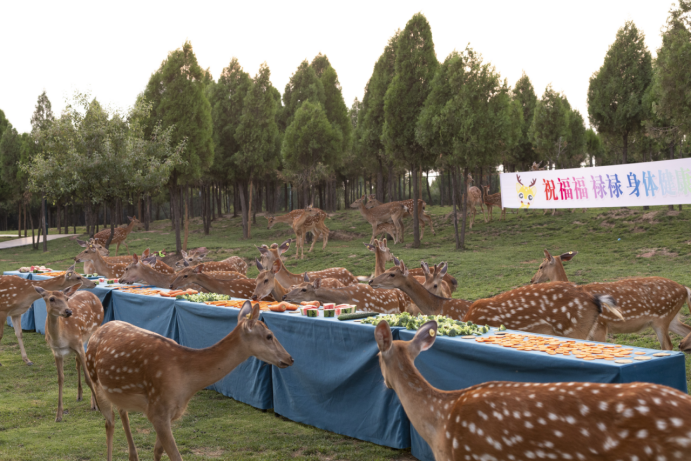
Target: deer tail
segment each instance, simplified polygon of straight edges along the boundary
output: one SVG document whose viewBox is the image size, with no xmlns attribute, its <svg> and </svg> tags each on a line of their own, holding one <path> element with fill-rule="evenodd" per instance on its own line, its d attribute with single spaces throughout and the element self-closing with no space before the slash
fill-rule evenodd
<svg viewBox="0 0 691 461">
<path fill-rule="evenodd" d="M 610 295 L 598 295 L 594 295 L 594 302 L 598 308 L 599 312 L 602 313 L 602 308 L 605 308 L 614 315 L 620 319 L 625 320 L 620 310 L 616 304 L 616 300 Z"/>
</svg>

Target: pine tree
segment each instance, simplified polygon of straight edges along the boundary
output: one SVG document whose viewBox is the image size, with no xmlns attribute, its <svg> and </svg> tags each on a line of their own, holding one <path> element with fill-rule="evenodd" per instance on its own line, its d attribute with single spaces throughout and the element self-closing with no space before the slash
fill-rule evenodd
<svg viewBox="0 0 691 461">
<path fill-rule="evenodd" d="M 1 138 L 5 130 L 8 126 L 9 122 L 6 118 L 4 113 L 1 109 L 0 112 L 0 138 Z"/>
<path fill-rule="evenodd" d="M 418 118 L 430 90 L 430 85 L 438 65 L 430 26 L 425 16 L 418 12 L 409 20 L 396 43 L 395 75 L 385 94 L 384 112 L 385 116 L 382 138 L 388 152 L 400 156 L 411 169 L 415 199 L 419 197 L 418 168 L 427 164 L 432 160 L 429 153 L 415 140 L 415 130 Z M 420 245 L 418 207 L 413 207 L 414 237 L 413 247 L 417 249 Z"/>
<path fill-rule="evenodd" d="M 283 96 L 284 107 L 282 111 L 282 124 L 286 129 L 292 123 L 294 115 L 301 105 L 306 101 L 313 103 L 318 103 L 323 105 L 325 101 L 325 96 L 323 84 L 317 75 L 313 67 L 305 59 L 299 66 L 286 85 Z"/>
<path fill-rule="evenodd" d="M 569 132 L 569 109 L 564 102 L 563 97 L 554 90 L 551 85 L 548 85 L 540 101 L 536 105 L 533 120 L 529 131 L 529 135 L 535 150 L 540 158 L 547 161 L 549 167 L 559 168 L 566 151 L 567 139 Z"/>
<path fill-rule="evenodd" d="M 522 170 L 527 170 L 531 163 L 539 160 L 533 148 L 528 132 L 532 123 L 537 97 L 535 93 L 534 88 L 529 78 L 524 72 L 520 79 L 517 81 L 512 93 L 513 100 L 520 104 L 523 113 L 521 128 L 521 138 L 512 150 L 512 158 L 520 165 Z"/>
<path fill-rule="evenodd" d="M 602 67 L 591 76 L 588 92 L 588 113 L 591 125 L 600 133 L 612 135 L 622 140 L 622 163 L 627 163 L 627 157 L 629 136 L 640 130 L 646 110 L 642 102 L 646 90 L 652 79 L 652 57 L 645 44 L 644 35 L 632 21 L 627 21 L 623 28 L 618 30 L 615 41 L 607 51 Z"/>
</svg>

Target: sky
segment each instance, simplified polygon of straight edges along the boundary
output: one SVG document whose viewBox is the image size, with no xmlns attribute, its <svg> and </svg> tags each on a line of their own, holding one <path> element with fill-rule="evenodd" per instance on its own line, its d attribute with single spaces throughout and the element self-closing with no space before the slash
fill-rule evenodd
<svg viewBox="0 0 691 461">
<path fill-rule="evenodd" d="M 338 74 L 348 108 L 356 97 L 361 100 L 369 77 L 389 38 L 417 12 L 423 13 L 430 23 L 437 56 L 441 62 L 452 50 L 462 51 L 468 44 L 483 55 L 512 87 L 525 70 L 540 97 L 550 82 L 555 90 L 565 93 L 573 108 L 580 110 L 587 122 L 587 92 L 590 75 L 598 70 L 618 30 L 630 19 L 645 33 L 647 46 L 654 56 L 661 43 L 660 32 L 673 1 L 669 0 L 583 0 L 576 2 L 536 1 L 388 1 L 310 2 L 306 1 L 218 2 L 167 1 L 71 2 L 3 2 L 0 40 L 5 44 L 0 75 L 0 108 L 19 132 L 28 131 L 38 95 L 45 89 L 57 116 L 75 91 L 88 92 L 108 108 L 127 110 L 169 53 L 191 40 L 198 61 L 216 79 L 234 56 L 252 77 L 264 61 L 270 66 L 272 83 L 281 93 L 302 59 L 312 60 L 319 52 L 326 54 Z"/>
</svg>

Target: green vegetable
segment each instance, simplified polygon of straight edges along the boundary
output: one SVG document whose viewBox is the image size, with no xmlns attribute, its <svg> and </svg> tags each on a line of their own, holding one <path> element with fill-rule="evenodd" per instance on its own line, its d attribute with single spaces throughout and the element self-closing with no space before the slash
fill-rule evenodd
<svg viewBox="0 0 691 461">
<path fill-rule="evenodd" d="M 338 316 L 338 320 L 343 321 L 347 320 L 364 319 L 370 317 L 379 315 L 378 313 L 370 312 L 368 313 L 362 312 L 358 313 L 342 314 Z"/>
<path fill-rule="evenodd" d="M 501 326 L 500 324 L 499 331 L 506 331 L 506 327 L 502 324 Z"/>
<path fill-rule="evenodd" d="M 197 294 L 192 294 L 182 295 L 176 296 L 176 299 L 180 299 L 185 300 L 192 302 L 205 303 L 203 302 L 216 301 L 228 300 L 232 297 L 226 295 L 214 293 L 199 293 Z"/>
<path fill-rule="evenodd" d="M 464 322 L 455 320 L 439 315 L 425 315 L 413 316 L 409 313 L 405 313 L 390 315 L 382 315 L 375 318 L 366 318 L 361 322 L 364 324 L 376 325 L 382 320 L 387 321 L 390 326 L 404 327 L 409 330 L 417 330 L 425 323 L 432 320 L 436 321 L 438 325 L 437 334 L 443 336 L 449 336 L 453 337 L 458 336 L 477 335 L 481 335 L 490 331 L 489 325 L 481 326 L 477 325 L 471 322 Z"/>
</svg>

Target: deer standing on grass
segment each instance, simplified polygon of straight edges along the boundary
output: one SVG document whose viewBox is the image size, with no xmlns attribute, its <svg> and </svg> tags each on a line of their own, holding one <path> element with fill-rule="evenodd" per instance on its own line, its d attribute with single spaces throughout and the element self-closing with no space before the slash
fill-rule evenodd
<svg viewBox="0 0 691 461">
<path fill-rule="evenodd" d="M 602 311 L 603 306 L 615 315 L 621 316 L 611 295 L 595 295 L 574 284 L 566 282 L 557 282 L 547 285 L 530 285 L 514 289 L 490 298 L 482 299 L 472 302 L 443 298 L 434 295 L 421 286 L 408 272 L 404 263 L 400 260 L 400 266 L 395 266 L 369 283 L 374 287 L 399 288 L 408 294 L 425 315 L 441 314 L 459 320 L 497 327 L 503 325 L 509 329 L 581 339 L 591 339 L 597 329 L 597 320 Z"/>
<path fill-rule="evenodd" d="M 104 258 L 96 247 L 96 244 L 88 243 L 86 248 L 75 257 L 75 262 L 82 263 L 91 262 L 94 270 L 100 275 L 102 275 L 107 278 L 118 278 L 123 275 L 128 264 L 129 263 L 110 263 L 106 260 Z"/>
<path fill-rule="evenodd" d="M 353 304 L 357 306 L 357 311 L 376 312 L 387 314 L 395 314 L 405 312 L 410 308 L 408 302 L 399 290 L 377 290 L 365 284 L 358 284 L 334 289 L 321 287 L 320 278 L 311 282 L 307 281 L 293 286 L 290 292 L 284 296 L 283 300 L 294 303 L 317 300 L 322 303 Z"/>
<path fill-rule="evenodd" d="M 311 246 L 308 252 L 312 251 L 317 240 L 321 235 L 323 242 L 323 251 L 328 243 L 329 230 L 324 223 L 320 214 L 321 210 L 308 207 L 299 217 L 294 220 L 293 225 L 293 229 L 296 235 L 296 240 L 297 244 L 296 248 L 295 259 L 298 259 L 298 253 L 302 253 L 300 259 L 304 259 L 304 244 L 308 231 L 314 235 Z"/>
<path fill-rule="evenodd" d="M 404 243 L 404 227 L 402 219 L 405 218 L 413 217 L 414 200 L 412 199 L 385 203 L 383 204 L 376 199 L 375 195 L 369 194 L 366 208 L 370 209 L 381 206 L 387 206 L 397 212 L 399 205 L 404 207 L 400 220 L 399 240 Z M 433 235 L 436 235 L 433 226 L 433 222 L 431 216 L 426 213 L 426 202 L 419 198 L 417 202 L 418 208 L 418 216 L 421 226 L 421 232 L 420 239 L 423 239 L 426 224 L 429 224 Z M 396 219 L 392 221 L 396 224 Z"/>
<path fill-rule="evenodd" d="M 554 459 L 579 460 L 668 460 L 688 458 L 691 435 L 688 423 L 691 419 L 691 396 L 671 388 L 648 383 L 610 384 L 573 382 L 567 383 L 523 383 L 494 381 L 473 386 L 463 390 L 445 391 L 433 387 L 415 367 L 415 361 L 420 352 L 431 348 L 437 336 L 437 325 L 435 321 L 425 323 L 410 341 L 394 341 L 388 322 L 381 321 L 374 332 L 379 351 L 379 361 L 385 385 L 395 391 L 412 425 L 429 445 L 437 461 Z"/>
<path fill-rule="evenodd" d="M 58 373 L 59 399 L 55 422 L 61 422 L 63 415 L 63 385 L 64 381 L 63 362 L 64 358 L 72 354 L 76 354 L 76 365 L 78 381 L 78 392 L 77 401 L 82 401 L 83 391 L 81 380 L 81 368 L 83 368 L 85 380 L 92 392 L 91 409 L 97 409 L 91 380 L 87 371 L 84 349 L 93 333 L 100 327 L 104 317 L 104 309 L 98 297 L 89 291 L 78 291 L 82 284 L 76 284 L 63 291 L 49 291 L 37 286 L 33 288 L 44 299 L 47 310 L 47 315 L 45 329 L 46 333 L 45 338 L 53 353 Z"/>
<path fill-rule="evenodd" d="M 487 207 L 489 220 L 491 222 L 493 215 L 493 207 L 498 207 L 501 213 L 500 214 L 501 219 L 504 220 L 505 218 L 506 210 L 502 206 L 501 197 L 501 193 L 489 194 L 490 187 L 486 185 L 487 186 L 482 186 L 484 191 L 484 203 Z M 488 221 L 486 218 L 484 222 Z"/>
<path fill-rule="evenodd" d="M 266 270 L 258 259 L 256 262 L 257 267 L 260 272 L 255 280 L 256 284 L 254 292 L 250 299 L 254 301 L 265 298 L 271 295 L 275 300 L 280 301 L 289 293 L 291 287 L 285 288 L 277 281 L 275 276 L 280 270 L 280 263 L 274 262 L 271 268 Z M 330 278 L 320 279 L 320 286 L 327 288 L 340 288 L 345 286 L 337 280 Z M 306 272 L 303 276 L 305 282 L 309 282 L 309 278 Z"/>
<path fill-rule="evenodd" d="M 180 289 L 192 284 L 196 284 L 212 293 L 224 294 L 235 298 L 248 299 L 252 296 L 256 284 L 253 279 L 249 279 L 241 274 L 237 274 L 244 278 L 224 279 L 216 278 L 212 275 L 205 273 L 205 264 L 201 264 L 187 270 L 184 270 L 178 273 L 174 279 L 169 285 L 170 289 Z"/>
<path fill-rule="evenodd" d="M 21 324 L 21 316 L 31 307 L 32 303 L 41 297 L 33 287 L 39 287 L 50 291 L 61 290 L 81 283 L 83 288 L 94 288 L 96 284 L 75 272 L 74 264 L 66 270 L 65 274 L 40 281 L 31 281 L 20 277 L 9 275 L 0 275 L 0 326 L 4 326 L 7 316 L 11 318 L 20 349 L 22 359 L 28 365 L 33 365 L 26 353 L 23 343 Z M 0 342 L 2 339 L 4 328 L 0 328 Z"/>
<path fill-rule="evenodd" d="M 290 248 L 291 239 L 288 239 L 279 246 L 275 248 L 269 248 L 265 246 L 257 247 L 261 254 L 261 263 L 263 267 L 272 267 L 275 261 L 279 261 L 281 265 L 281 270 L 276 274 L 276 278 L 283 287 L 289 287 L 303 282 L 303 275 L 289 272 L 283 263 L 281 256 Z M 358 284 L 358 280 L 354 275 L 344 268 L 331 268 L 323 270 L 306 272 L 310 279 L 321 278 L 321 279 L 332 278 L 336 279 L 346 286 Z"/>
<path fill-rule="evenodd" d="M 365 205 L 366 195 L 354 201 L 350 206 L 352 208 L 358 208 L 363 218 L 372 226 L 372 235 L 370 241 L 370 245 L 377 236 L 377 227 L 381 224 L 392 222 L 396 228 L 396 231 L 403 242 L 403 230 L 402 218 L 406 209 L 404 204 L 396 202 L 395 204 L 381 204 L 368 209 Z M 421 236 L 424 235 L 424 224 Z"/>
<path fill-rule="evenodd" d="M 125 227 L 113 228 L 114 233 L 111 244 L 116 244 L 116 257 L 119 251 L 119 247 L 123 242 L 126 246 L 127 253 L 129 250 L 126 240 L 129 234 L 133 229 L 135 225 L 141 226 L 141 223 L 136 216 L 132 217 L 128 216 L 129 224 Z M 95 234 L 93 238 L 95 242 L 105 246 L 107 241 L 110 236 L 111 229 L 105 229 Z"/>
<path fill-rule="evenodd" d="M 246 275 L 248 265 L 241 257 L 235 256 L 231 256 L 221 261 L 213 261 L 205 262 L 207 271 L 229 271 L 241 273 Z M 207 255 L 208 252 L 205 248 L 204 251 L 186 252 L 182 249 L 181 251 L 183 258 L 175 263 L 175 271 L 179 271 L 185 267 L 193 267 L 199 264 L 204 263 L 204 259 Z"/>
<path fill-rule="evenodd" d="M 251 356 L 280 368 L 285 368 L 292 365 L 294 361 L 263 322 L 258 321 L 260 312 L 259 305 L 252 306 L 246 301 L 239 313 L 237 326 L 224 338 L 214 345 L 203 349 L 193 349 L 182 346 L 170 339 L 121 321 L 112 321 L 100 328 L 89 342 L 87 353 L 87 368 L 93 384 L 99 408 L 106 420 L 107 460 L 112 461 L 114 425 L 114 405 L 118 409 L 128 443 L 130 460 L 137 460 L 138 456 L 129 425 L 128 412 L 133 411 L 142 412 L 152 424 L 156 432 L 154 459 L 159 461 L 165 451 L 171 461 L 182 461 L 172 433 L 171 423 L 183 415 L 190 400 L 196 392 L 220 380 Z"/>
<path fill-rule="evenodd" d="M 680 320 L 679 313 L 685 302 L 691 307 L 691 289 L 671 280 L 660 277 L 638 277 L 614 282 L 585 284 L 580 287 L 588 291 L 607 293 L 615 298 L 623 316 L 623 319 L 605 312 L 598 318 L 598 324 L 593 339 L 599 341 L 606 341 L 608 332 L 617 334 L 638 332 L 648 327 L 652 327 L 656 334 L 662 349 L 672 350 L 673 346 L 668 334 L 669 330 L 683 337 L 691 333 L 691 328 Z M 562 262 L 571 260 L 579 252 L 570 252 L 557 256 L 552 256 L 548 251 L 544 250 L 545 257 L 538 270 L 531 280 L 533 284 L 543 282 L 568 281 Z"/>
</svg>

